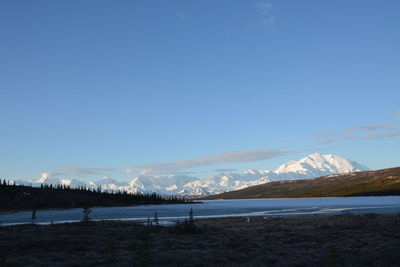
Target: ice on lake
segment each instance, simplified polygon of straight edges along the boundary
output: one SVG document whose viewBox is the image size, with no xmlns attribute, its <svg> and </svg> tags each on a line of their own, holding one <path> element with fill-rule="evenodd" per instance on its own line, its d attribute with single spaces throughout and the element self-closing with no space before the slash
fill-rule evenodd
<svg viewBox="0 0 400 267">
<path fill-rule="evenodd" d="M 195 218 L 205 218 L 239 216 L 246 217 L 261 216 L 265 217 L 270 216 L 289 216 L 298 215 L 331 214 L 352 213 L 356 214 L 365 213 L 393 213 L 400 212 L 400 196 L 384 196 L 382 197 L 354 197 L 322 198 L 280 199 L 260 199 L 238 200 L 218 200 L 202 201 L 202 203 L 180 204 L 150 205 L 123 207 L 103 207 L 93 208 L 90 217 L 93 220 L 132 220 L 145 222 L 150 217 L 152 219 L 156 210 L 160 222 L 163 224 L 172 224 L 179 220 L 184 220 L 188 215 L 191 207 L 194 213 Z M 40 210 L 36 212 L 36 219 L 35 223 L 40 224 L 60 223 L 69 222 L 76 222 L 82 220 L 82 209 L 69 209 L 67 210 Z M 32 212 L 19 212 L 17 213 L 0 215 L 0 221 L 2 225 L 10 225 L 31 223 L 31 216 Z"/>
</svg>

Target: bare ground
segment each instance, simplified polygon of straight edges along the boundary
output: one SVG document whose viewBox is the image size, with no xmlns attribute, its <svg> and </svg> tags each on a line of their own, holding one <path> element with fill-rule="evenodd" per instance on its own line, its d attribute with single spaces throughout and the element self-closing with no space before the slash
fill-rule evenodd
<svg viewBox="0 0 400 267">
<path fill-rule="evenodd" d="M 131 222 L 110 221 L 66 224 L 43 226 L 32 225 L 5 227 L 0 227 L 0 266 L 140 266 L 144 265 L 157 266 L 400 266 L 400 214 L 380 215 L 375 214 L 357 215 L 345 215 L 284 217 L 280 218 L 252 218 L 249 223 L 243 218 L 226 218 L 202 220 L 195 221 L 195 230 L 187 232 L 183 226 L 159 227 L 148 227 Z"/>
</svg>

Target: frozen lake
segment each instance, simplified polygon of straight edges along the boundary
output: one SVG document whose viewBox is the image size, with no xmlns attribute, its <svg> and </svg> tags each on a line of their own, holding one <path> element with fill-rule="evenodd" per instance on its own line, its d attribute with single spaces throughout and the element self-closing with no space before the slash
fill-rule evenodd
<svg viewBox="0 0 400 267">
<path fill-rule="evenodd" d="M 121 207 L 93 208 L 89 218 L 96 220 L 124 220 L 147 221 L 148 217 L 153 218 L 155 211 L 157 211 L 160 222 L 164 224 L 170 224 L 174 223 L 178 220 L 184 220 L 188 215 L 190 208 L 193 208 L 194 218 L 204 218 L 238 216 L 248 217 L 257 216 L 283 216 L 300 215 L 352 213 L 356 214 L 365 213 L 393 213 L 400 212 L 400 196 L 387 196 L 383 197 L 368 197 L 324 198 L 282 199 L 262 199 L 240 200 L 212 200 L 197 204 L 150 205 L 127 207 Z M 72 222 L 80 221 L 82 217 L 82 209 L 71 209 L 67 210 L 58 210 L 36 211 L 36 223 L 41 224 Z M 17 213 L 0 215 L 0 220 L 2 225 L 24 224 L 31 223 L 31 212 L 19 212 Z"/>
</svg>

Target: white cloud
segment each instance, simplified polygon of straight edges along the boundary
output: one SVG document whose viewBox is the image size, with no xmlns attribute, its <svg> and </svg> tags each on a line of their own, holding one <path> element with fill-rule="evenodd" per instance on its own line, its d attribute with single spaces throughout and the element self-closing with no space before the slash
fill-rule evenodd
<svg viewBox="0 0 400 267">
<path fill-rule="evenodd" d="M 276 20 L 275 15 L 274 17 L 273 11 L 275 7 L 275 5 L 273 1 L 262 1 L 257 4 L 256 7 L 259 12 L 260 17 L 259 21 L 260 19 L 261 24 L 266 25 L 268 26 L 273 25 Z"/>
<path fill-rule="evenodd" d="M 274 24 L 275 20 L 275 17 L 271 16 L 271 17 L 264 18 L 260 20 L 262 24 L 266 25 L 270 25 Z"/>
<path fill-rule="evenodd" d="M 58 172 L 45 172 L 41 174 L 43 178 L 44 177 L 47 178 L 51 177 L 55 177 L 59 176 L 66 175 L 66 173 Z"/>
<path fill-rule="evenodd" d="M 214 169 L 215 173 L 216 172 L 224 173 L 237 171 L 237 169 Z"/>
<path fill-rule="evenodd" d="M 325 149 L 327 148 L 317 147 L 315 148 L 304 149 L 303 152 L 315 152 L 327 150 Z"/>
<path fill-rule="evenodd" d="M 264 2 L 259 2 L 257 5 L 257 7 L 260 11 L 262 15 L 267 15 L 269 11 L 273 8 L 273 4 L 272 1 L 262 1 Z"/>
<path fill-rule="evenodd" d="M 327 129 L 325 130 L 324 130 L 315 135 L 315 138 L 320 139 L 326 139 L 336 137 L 336 133 L 333 130 Z"/>
<path fill-rule="evenodd" d="M 182 20 L 186 19 L 186 16 L 183 12 L 179 11 L 177 15 L 178 15 L 178 18 Z"/>
<path fill-rule="evenodd" d="M 392 129 L 394 126 L 390 124 L 381 124 L 379 125 L 375 125 L 359 126 L 353 127 L 346 129 L 346 130 L 350 132 L 359 131 L 372 131 L 384 129 Z"/>
<path fill-rule="evenodd" d="M 173 173 L 184 169 L 196 167 L 205 166 L 222 163 L 230 163 L 247 162 L 258 161 L 268 159 L 295 152 L 295 151 L 262 150 L 248 150 L 246 151 L 241 151 L 220 153 L 207 156 L 195 159 L 189 160 L 184 160 L 172 162 L 164 163 L 153 163 L 137 165 L 130 167 L 133 168 L 137 168 L 142 169 L 141 174 L 158 174 Z"/>
<path fill-rule="evenodd" d="M 117 169 L 115 168 L 96 168 L 80 167 L 78 168 L 62 168 L 55 171 L 46 172 L 42 173 L 42 176 L 47 177 L 65 176 L 73 174 L 74 175 L 100 175 Z"/>
<path fill-rule="evenodd" d="M 320 144 L 328 144 L 336 142 L 343 141 L 362 139 L 378 139 L 394 137 L 398 136 L 399 132 L 393 124 L 386 123 L 386 124 L 365 125 L 361 126 L 356 126 L 348 128 L 344 130 L 343 135 L 336 135 L 336 133 L 330 130 L 326 130 L 314 136 L 315 138 L 320 139 L 317 143 Z M 373 132 L 363 136 L 363 135 L 359 133 L 365 133 L 368 132 Z"/>
<path fill-rule="evenodd" d="M 318 140 L 318 144 L 328 144 L 336 142 L 340 140 L 341 139 L 324 139 L 319 141 Z"/>
<path fill-rule="evenodd" d="M 336 132 L 330 129 L 327 129 L 323 130 L 314 136 L 314 138 L 318 139 L 318 144 L 327 144 L 339 141 L 340 140 L 337 136 Z"/>
<path fill-rule="evenodd" d="M 363 137 L 366 139 L 376 139 L 389 138 L 393 138 L 399 136 L 400 136 L 400 131 L 396 130 L 397 131 L 392 131 L 384 133 L 369 134 Z"/>
<path fill-rule="evenodd" d="M 115 170 L 115 168 L 101 168 L 103 167 L 97 168 L 79 167 L 77 168 L 65 168 L 59 169 L 60 172 L 64 172 L 65 173 L 81 175 L 90 174 L 95 174 L 93 175 L 101 174 L 105 172 L 109 172 Z"/>
</svg>

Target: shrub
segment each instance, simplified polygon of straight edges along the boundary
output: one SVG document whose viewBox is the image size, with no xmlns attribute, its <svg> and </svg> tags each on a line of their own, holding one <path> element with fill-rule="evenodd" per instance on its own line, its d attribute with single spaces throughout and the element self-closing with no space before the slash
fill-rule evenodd
<svg viewBox="0 0 400 267">
<path fill-rule="evenodd" d="M 157 212 L 156 210 L 154 215 L 153 222 L 156 224 L 154 225 L 159 225 L 159 221 Z"/>
<path fill-rule="evenodd" d="M 89 215 L 91 212 L 91 210 L 89 206 L 85 206 L 84 208 L 83 206 L 82 213 L 83 213 L 82 222 L 89 222 L 91 218 L 90 219 Z"/>
<path fill-rule="evenodd" d="M 34 224 L 36 220 L 36 210 L 34 210 L 32 211 L 31 220 L 32 224 Z"/>
<path fill-rule="evenodd" d="M 186 217 L 182 224 L 179 220 L 178 220 L 174 228 L 175 231 L 179 233 L 188 234 L 192 234 L 198 232 L 198 230 L 195 224 L 194 223 L 194 217 L 192 207 L 190 210 L 188 220 Z"/>
</svg>

